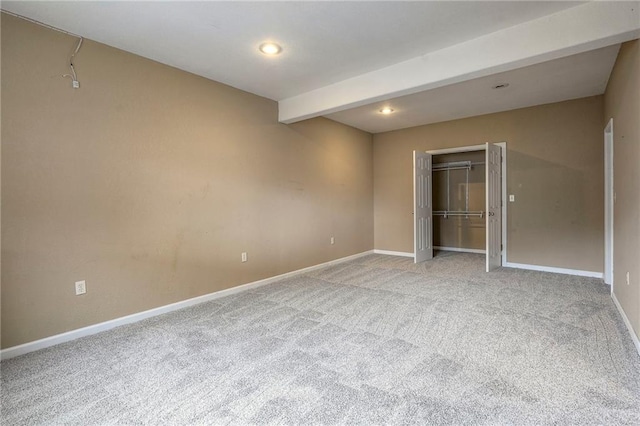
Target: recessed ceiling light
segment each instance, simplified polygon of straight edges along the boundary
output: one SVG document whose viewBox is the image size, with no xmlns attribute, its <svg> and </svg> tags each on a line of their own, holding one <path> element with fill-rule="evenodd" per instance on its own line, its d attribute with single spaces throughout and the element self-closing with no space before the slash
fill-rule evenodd
<svg viewBox="0 0 640 426">
<path fill-rule="evenodd" d="M 259 47 L 260 52 L 261 52 L 266 55 L 272 56 L 281 53 L 282 49 L 282 47 L 275 43 L 271 42 L 264 42 L 266 43 L 262 43 Z"/>
<path fill-rule="evenodd" d="M 509 83 L 502 83 L 500 84 L 495 85 L 491 88 L 496 89 L 503 89 L 509 87 Z"/>
<path fill-rule="evenodd" d="M 394 112 L 395 111 L 391 108 L 389 107 L 385 107 L 381 109 L 378 111 L 382 114 L 388 115 Z"/>
</svg>

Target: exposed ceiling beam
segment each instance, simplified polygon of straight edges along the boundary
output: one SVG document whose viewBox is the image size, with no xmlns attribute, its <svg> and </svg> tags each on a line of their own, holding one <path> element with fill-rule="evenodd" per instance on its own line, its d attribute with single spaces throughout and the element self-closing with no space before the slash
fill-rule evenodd
<svg viewBox="0 0 640 426">
<path fill-rule="evenodd" d="M 588 51 L 640 37 L 640 2 L 590 2 L 585 4 L 499 31 L 459 44 L 308 92 L 279 101 L 279 120 L 284 123 L 291 123 L 372 103 L 514 69 Z"/>
</svg>

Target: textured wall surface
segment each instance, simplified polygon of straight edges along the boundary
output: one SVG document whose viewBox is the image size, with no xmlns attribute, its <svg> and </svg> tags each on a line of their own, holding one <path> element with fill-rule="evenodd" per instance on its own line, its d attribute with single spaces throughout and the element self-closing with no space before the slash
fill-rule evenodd
<svg viewBox="0 0 640 426">
<path fill-rule="evenodd" d="M 614 208 L 614 292 L 631 323 L 637 336 L 640 338 L 640 168 L 640 41 L 636 40 L 622 45 L 605 94 L 605 121 L 603 128 L 613 117 L 614 157 L 614 190 L 616 197 Z M 626 282 L 626 272 L 630 277 L 628 286 Z"/>
<path fill-rule="evenodd" d="M 60 76 L 69 72 L 68 60 L 78 41 L 72 37 L 2 14 L 2 286 L 2 348 L 15 345 L 372 249 L 373 243 L 372 135 L 323 118 L 288 126 L 277 123 L 277 103 L 86 39 L 75 60 L 80 89 L 71 89 L 71 81 Z M 85 279 L 88 294 L 75 297 L 74 282 Z M 249 262 L 240 263 L 242 251 L 248 252 Z M 336 245 L 328 244 L 332 235 Z"/>
<path fill-rule="evenodd" d="M 413 252 L 412 151 L 438 149 L 482 144 L 486 142 L 507 142 L 507 192 L 515 195 L 515 202 L 507 204 L 508 228 L 508 261 L 521 263 L 599 272 L 603 272 L 603 190 L 603 95 L 417 127 L 374 135 L 374 205 L 375 249 Z"/>
</svg>

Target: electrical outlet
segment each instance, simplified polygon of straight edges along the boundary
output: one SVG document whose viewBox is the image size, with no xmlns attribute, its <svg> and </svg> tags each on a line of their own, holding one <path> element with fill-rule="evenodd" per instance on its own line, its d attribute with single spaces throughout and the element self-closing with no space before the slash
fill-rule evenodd
<svg viewBox="0 0 640 426">
<path fill-rule="evenodd" d="M 333 236 L 330 238 L 330 244 L 333 245 L 335 244 L 335 240 Z"/>
<path fill-rule="evenodd" d="M 77 295 L 81 295 L 86 293 L 86 284 L 85 280 L 81 280 L 83 281 L 79 281 L 75 282 L 75 294 Z"/>
<path fill-rule="evenodd" d="M 626 284 L 629 285 L 630 285 L 630 274 L 628 270 L 626 273 Z"/>
<path fill-rule="evenodd" d="M 248 258 L 247 256 L 247 252 L 242 252 L 241 255 L 241 261 L 243 262 L 247 262 Z"/>
</svg>

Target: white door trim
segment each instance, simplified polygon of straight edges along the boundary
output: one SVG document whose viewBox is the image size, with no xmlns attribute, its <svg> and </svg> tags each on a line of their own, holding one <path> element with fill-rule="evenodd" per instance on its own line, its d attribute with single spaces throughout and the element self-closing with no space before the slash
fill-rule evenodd
<svg viewBox="0 0 640 426">
<path fill-rule="evenodd" d="M 501 172 L 502 194 L 502 207 L 501 211 L 502 233 L 502 265 L 507 264 L 507 202 L 508 204 L 507 195 L 507 153 L 506 142 L 500 142 L 493 144 L 501 147 L 501 161 L 502 167 Z"/>
<path fill-rule="evenodd" d="M 486 251 L 486 272 L 489 272 L 502 266 L 503 239 L 502 238 L 502 212 L 504 204 L 502 197 L 502 149 L 500 146 L 487 142 L 485 156 L 485 170 L 486 192 L 485 202 L 486 206 L 486 237 L 485 241 Z M 495 234 L 500 232 L 500 238 L 496 239 Z M 498 179 L 495 178 L 497 174 Z"/>
<path fill-rule="evenodd" d="M 614 158 L 613 127 L 613 118 L 611 118 L 608 123 L 604 131 L 604 177 L 605 187 L 604 210 L 605 215 L 604 234 L 605 239 L 604 250 L 604 283 L 611 285 L 611 291 L 613 295 L 613 270 L 614 266 L 613 259 L 613 253 L 614 247 L 613 242 L 614 234 L 613 230 L 614 212 L 614 166 L 613 162 Z"/>
</svg>

